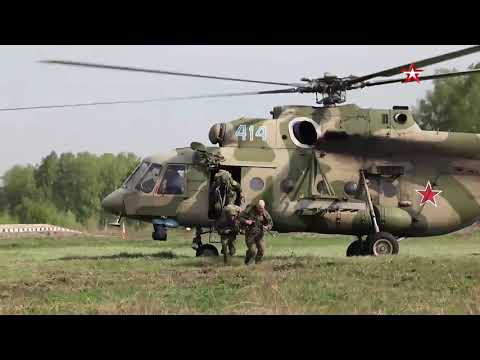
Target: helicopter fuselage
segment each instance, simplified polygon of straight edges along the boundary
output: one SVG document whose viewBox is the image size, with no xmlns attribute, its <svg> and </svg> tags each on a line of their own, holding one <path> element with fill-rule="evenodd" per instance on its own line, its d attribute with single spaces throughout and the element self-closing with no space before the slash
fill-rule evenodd
<svg viewBox="0 0 480 360">
<path fill-rule="evenodd" d="M 245 199 L 243 206 L 259 199 L 264 199 L 274 222 L 274 230 L 281 232 L 305 232 L 360 235 L 371 233 L 372 223 L 360 172 L 364 174 L 380 229 L 400 237 L 428 236 L 448 233 L 465 227 L 476 221 L 480 215 L 480 137 L 476 134 L 452 133 L 421 130 L 408 109 L 400 108 L 385 110 L 361 109 L 354 105 L 334 107 L 285 106 L 274 109 L 272 119 L 241 118 L 226 124 L 216 124 L 211 128 L 209 136 L 212 143 L 220 145 L 206 148 L 207 152 L 223 159 L 217 167 L 210 167 L 198 161 L 198 151 L 189 147 L 178 149 L 165 156 L 155 155 L 146 158 L 118 190 L 106 197 L 102 204 L 106 210 L 127 217 L 151 222 L 171 220 L 182 226 L 210 226 L 214 220 L 211 216 L 210 182 L 219 167 L 228 170 L 241 185 Z"/>
</svg>

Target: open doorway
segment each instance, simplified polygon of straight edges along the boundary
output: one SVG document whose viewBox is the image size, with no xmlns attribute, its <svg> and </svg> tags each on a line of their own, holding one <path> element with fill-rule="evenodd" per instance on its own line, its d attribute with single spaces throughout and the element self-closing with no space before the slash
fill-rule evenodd
<svg viewBox="0 0 480 360">
<path fill-rule="evenodd" d="M 241 167 L 235 166 L 220 166 L 219 168 L 214 170 L 210 171 L 209 182 L 209 188 L 211 189 L 214 178 L 216 173 L 220 170 L 225 170 L 229 172 L 234 180 L 240 184 L 241 184 Z M 218 215 L 218 209 L 215 209 L 215 198 L 213 195 L 212 191 L 209 191 L 209 208 L 208 215 L 210 219 L 215 219 Z M 240 206 L 241 202 L 240 196 L 237 196 L 235 203 L 235 205 Z"/>
</svg>

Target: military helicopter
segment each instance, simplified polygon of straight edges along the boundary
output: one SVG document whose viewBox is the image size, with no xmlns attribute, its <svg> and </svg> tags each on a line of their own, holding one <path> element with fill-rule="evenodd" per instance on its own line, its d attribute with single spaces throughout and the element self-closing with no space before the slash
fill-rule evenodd
<svg viewBox="0 0 480 360">
<path fill-rule="evenodd" d="M 49 60 L 43 62 L 52 64 L 253 83 L 282 86 L 282 89 L 161 99 L 162 100 L 291 93 L 314 94 L 317 106 L 279 106 L 274 108 L 269 119 L 243 117 L 230 122 L 214 124 L 209 131 L 210 147 L 194 141 L 189 147 L 175 149 L 170 154 L 146 156 L 121 187 L 102 200 L 104 209 L 122 218 L 130 218 L 153 223 L 153 239 L 166 240 L 168 228 L 183 226 L 196 228 L 194 246 L 197 255 L 219 255 L 216 246 L 202 242 L 201 235 L 211 232 L 214 219 L 209 189 L 213 176 L 221 169 L 227 170 L 242 187 L 246 204 L 263 198 L 274 221 L 274 230 L 281 233 L 298 232 L 351 235 L 356 237 L 345 252 L 347 256 L 374 256 L 393 255 L 399 253 L 399 242 L 408 237 L 422 237 L 451 233 L 474 223 L 480 215 L 480 134 L 459 133 L 421 130 L 408 107 L 396 106 L 391 109 L 363 109 L 353 104 L 343 105 L 348 91 L 383 85 L 404 83 L 406 78 L 371 80 L 399 75 L 412 65 L 421 68 L 480 51 L 479 45 L 365 75 L 341 77 L 327 73 L 322 77 L 311 79 L 303 78 L 300 83 L 273 82 L 71 61 Z M 479 73 L 480 69 L 423 76 L 421 81 Z"/>
</svg>

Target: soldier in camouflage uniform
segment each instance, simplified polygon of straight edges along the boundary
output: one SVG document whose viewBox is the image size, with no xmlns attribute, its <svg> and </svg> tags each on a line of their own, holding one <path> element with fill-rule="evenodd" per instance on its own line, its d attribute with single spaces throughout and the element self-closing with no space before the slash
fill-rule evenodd
<svg viewBox="0 0 480 360">
<path fill-rule="evenodd" d="M 214 201 L 214 206 L 216 217 L 220 216 L 224 208 L 229 205 L 235 205 L 238 196 L 241 200 L 243 196 L 241 188 L 239 183 L 234 180 L 230 172 L 220 169 L 215 175 L 212 188 Z"/>
<path fill-rule="evenodd" d="M 240 216 L 240 223 L 245 226 L 245 237 L 247 249 L 245 261 L 245 264 L 250 264 L 254 258 L 256 263 L 260 263 L 264 255 L 265 251 L 264 230 L 268 231 L 272 228 L 273 224 L 272 218 L 265 208 L 265 203 L 263 200 L 259 200 L 256 204 L 252 204 L 243 211 Z"/>
<path fill-rule="evenodd" d="M 222 252 L 224 256 L 224 263 L 228 263 L 228 255 L 233 256 L 235 253 L 235 245 L 236 237 L 239 232 L 239 222 L 238 218 L 241 212 L 241 208 L 235 205 L 231 204 L 225 207 L 222 212 L 221 216 L 217 219 L 215 223 L 215 227 L 217 231 L 221 238 L 222 248 Z"/>
</svg>

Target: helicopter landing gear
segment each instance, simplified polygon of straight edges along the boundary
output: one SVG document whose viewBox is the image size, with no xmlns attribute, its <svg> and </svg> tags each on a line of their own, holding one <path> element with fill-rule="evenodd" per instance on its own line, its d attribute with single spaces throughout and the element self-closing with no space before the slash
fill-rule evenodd
<svg viewBox="0 0 480 360">
<path fill-rule="evenodd" d="M 347 249 L 346 254 L 347 257 L 358 256 L 364 256 L 369 255 L 369 250 L 368 245 L 366 241 L 362 240 L 361 236 L 358 236 L 358 240 L 355 241 L 350 244 Z"/>
<path fill-rule="evenodd" d="M 367 236 L 366 240 L 362 240 L 360 237 L 349 245 L 346 252 L 346 257 L 359 256 L 380 256 L 397 255 L 399 252 L 399 245 L 398 241 L 392 234 L 385 232 L 379 232 L 377 233 L 373 233 Z"/>
<path fill-rule="evenodd" d="M 352 243 L 347 250 L 347 256 L 364 255 L 382 256 L 389 255 L 396 255 L 399 251 L 399 245 L 397 239 L 391 234 L 380 230 L 377 220 L 377 215 L 375 211 L 369 189 L 368 183 L 363 168 L 360 172 L 360 183 L 365 191 L 366 195 L 367 204 L 373 227 L 373 232 L 368 235 L 366 240 L 362 241 L 361 236 L 358 236 L 358 240 Z"/>
<path fill-rule="evenodd" d="M 166 241 L 167 239 L 167 231 L 165 227 L 160 225 L 153 225 L 154 229 L 154 232 L 152 232 L 152 239 L 158 241 Z"/>
<path fill-rule="evenodd" d="M 202 228 L 197 226 L 196 229 L 195 237 L 193 239 L 192 244 L 192 248 L 196 251 L 196 255 L 197 257 L 202 256 L 218 256 L 219 254 L 218 250 L 214 245 L 210 244 L 203 244 L 201 239 L 201 235 L 207 233 L 209 233 L 209 231 L 206 232 L 202 232 Z"/>
<path fill-rule="evenodd" d="M 206 257 L 217 256 L 219 255 L 218 249 L 213 245 L 211 244 L 204 244 L 198 248 L 196 252 L 196 255 L 197 257 L 202 256 Z"/>
<path fill-rule="evenodd" d="M 385 232 L 377 232 L 379 233 L 370 234 L 367 238 L 367 247 L 369 254 L 367 255 L 380 256 L 393 255 L 397 255 L 399 251 L 399 244 L 396 238 L 392 234 Z"/>
<path fill-rule="evenodd" d="M 192 249 L 194 250 L 198 250 L 198 248 L 202 246 L 201 235 L 201 227 L 196 227 L 195 230 L 195 236 L 192 241 Z"/>
</svg>

